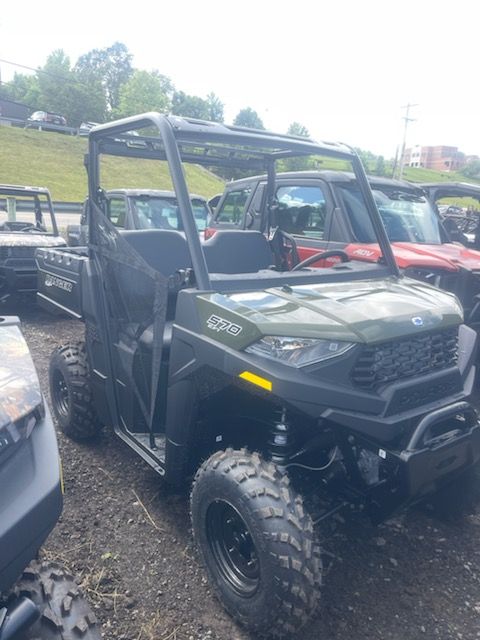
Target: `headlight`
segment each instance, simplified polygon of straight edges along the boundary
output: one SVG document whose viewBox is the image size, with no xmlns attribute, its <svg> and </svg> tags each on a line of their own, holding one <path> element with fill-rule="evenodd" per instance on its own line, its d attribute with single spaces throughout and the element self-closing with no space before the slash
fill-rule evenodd
<svg viewBox="0 0 480 640">
<path fill-rule="evenodd" d="M 29 436 L 37 421 L 44 416 L 44 407 L 38 379 L 27 345 L 18 327 L 9 325 L 5 326 L 0 326 L 0 351 L 2 355 L 2 364 L 0 364 L 0 454 L 8 447 Z"/>
<path fill-rule="evenodd" d="M 279 361 L 290 366 L 299 367 L 322 361 L 341 355 L 353 347 L 355 343 L 309 338 L 298 338 L 282 336 L 266 336 L 255 343 L 246 348 L 246 352 L 262 356 L 274 360 Z"/>
</svg>

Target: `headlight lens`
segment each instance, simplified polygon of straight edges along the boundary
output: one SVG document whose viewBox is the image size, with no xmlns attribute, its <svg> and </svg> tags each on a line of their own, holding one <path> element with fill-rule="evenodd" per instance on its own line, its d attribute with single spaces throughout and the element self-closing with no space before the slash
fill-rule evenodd
<svg viewBox="0 0 480 640">
<path fill-rule="evenodd" d="M 300 367 L 319 362 L 341 355 L 353 347 L 356 343 L 308 338 L 299 338 L 284 336 L 266 336 L 255 343 L 246 348 L 246 352 L 262 356 L 295 367 Z"/>
<path fill-rule="evenodd" d="M 2 355 L 2 364 L 0 364 L 0 454 L 8 447 L 29 436 L 37 421 L 44 416 L 44 407 L 38 378 L 26 342 L 17 326 L 0 326 L 0 351 Z"/>
</svg>

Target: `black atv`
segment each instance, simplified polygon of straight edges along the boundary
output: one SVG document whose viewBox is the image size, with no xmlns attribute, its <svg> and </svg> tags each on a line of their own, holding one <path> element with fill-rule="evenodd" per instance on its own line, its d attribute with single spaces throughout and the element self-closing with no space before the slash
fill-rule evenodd
<svg viewBox="0 0 480 640">
<path fill-rule="evenodd" d="M 96 127 L 90 132 L 87 162 L 90 200 L 88 247 L 37 251 L 41 300 L 51 311 L 67 312 L 85 322 L 85 343 L 62 346 L 52 356 L 50 371 L 51 394 L 56 418 L 66 434 L 78 439 L 93 438 L 106 423 L 166 480 L 177 485 L 193 480 L 190 500 L 193 531 L 215 591 L 231 615 L 257 633 L 288 637 L 309 620 L 317 605 L 322 568 L 314 524 L 348 503 L 361 505 L 376 521 L 463 478 L 480 457 L 480 431 L 476 415 L 468 400 L 473 386 L 476 334 L 462 323 L 462 309 L 453 295 L 400 275 L 361 163 L 350 147 L 151 113 Z M 334 158 L 355 174 L 359 187 L 350 205 L 364 206 L 381 252 L 378 261 L 369 264 L 327 247 L 290 269 L 295 246 L 290 235 L 278 228 L 255 231 L 219 231 L 202 245 L 196 225 L 181 160 L 211 168 L 224 167 L 268 174 L 264 200 L 251 208 L 252 217 L 266 206 L 273 221 L 276 161 L 296 157 Z M 123 156 L 168 162 L 184 232 L 154 229 L 119 231 L 111 221 L 100 169 L 103 156 Z M 121 138 L 129 130 L 146 128 L 141 147 Z M 340 217 L 332 215 L 332 237 Z M 310 268 L 322 256 L 323 268 Z"/>
<path fill-rule="evenodd" d="M 34 367 L 25 341 L 20 331 L 18 318 L 1 317 L 0 322 L 0 350 L 2 357 L 0 370 L 0 640 L 28 639 L 32 638 L 54 640 L 97 640 L 101 637 L 93 614 L 72 576 L 54 563 L 35 560 L 39 549 L 58 520 L 62 509 L 62 493 L 61 470 L 53 422 L 43 400 Z"/>
</svg>

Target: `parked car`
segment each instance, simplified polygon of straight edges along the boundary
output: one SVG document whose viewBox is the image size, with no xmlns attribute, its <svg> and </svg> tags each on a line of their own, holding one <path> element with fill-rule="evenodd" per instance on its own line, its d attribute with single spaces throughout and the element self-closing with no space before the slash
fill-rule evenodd
<svg viewBox="0 0 480 640">
<path fill-rule="evenodd" d="M 166 229 L 183 231 L 181 220 L 178 214 L 178 202 L 174 191 L 169 191 L 138 189 L 119 189 L 106 191 L 105 204 L 108 217 L 117 228 L 124 229 Z M 88 223 L 88 198 L 84 203 L 79 225 L 67 225 L 67 242 L 69 246 L 83 246 L 87 245 Z M 198 195 L 191 195 L 191 201 L 198 230 L 203 233 L 210 219 L 211 212 L 206 199 Z"/>
<path fill-rule="evenodd" d="M 13 185 L 0 185 L 0 301 L 4 300 L 13 295 L 35 293 L 37 288 L 37 269 L 35 261 L 35 250 L 39 247 L 56 247 L 65 246 L 66 242 L 59 234 L 50 194 L 47 188 Z"/>
<path fill-rule="evenodd" d="M 192 529 L 214 591 L 227 610 L 257 638 L 266 634 L 288 639 L 310 619 L 317 605 L 322 576 L 319 530 L 313 527 L 349 505 L 358 505 L 377 522 L 399 509 L 458 482 L 480 458 L 480 429 L 470 399 L 474 376 L 475 331 L 464 325 L 461 307 L 454 295 L 401 276 L 360 160 L 350 147 L 213 123 L 151 113 L 127 118 L 93 130 L 89 137 L 89 244 L 86 248 L 38 249 L 39 281 L 47 308 L 68 313 L 85 322 L 85 342 L 59 346 L 50 358 L 50 394 L 58 423 L 66 435 L 82 440 L 94 437 L 106 423 L 168 483 L 190 487 Z M 369 239 L 378 259 L 370 263 L 334 247 L 330 254 L 315 246 L 312 264 L 323 254 L 324 269 L 309 269 L 305 263 L 289 269 L 280 246 L 258 231 L 221 230 L 202 245 L 187 188 L 185 163 L 254 170 L 270 167 L 266 190 L 271 217 L 277 213 L 272 201 L 276 161 L 310 155 L 349 163 L 355 178 L 346 178 L 353 200 L 374 236 Z M 182 231 L 150 227 L 119 231 L 105 203 L 100 162 L 107 153 L 154 162 L 167 162 L 175 188 Z M 332 218 L 330 192 L 306 184 L 282 185 L 285 205 L 312 208 L 305 225 L 321 240 Z M 121 132 L 146 123 L 158 130 L 158 146 L 136 150 L 116 142 Z M 324 258 L 338 258 L 333 265 Z"/>
<path fill-rule="evenodd" d="M 67 127 L 67 121 L 65 117 L 59 114 L 45 111 L 36 111 L 27 119 L 27 127 L 34 128 L 39 128 L 46 129 L 51 128 L 55 129 L 58 127 Z"/>
<path fill-rule="evenodd" d="M 455 293 L 464 306 L 466 319 L 469 325 L 480 328 L 480 252 L 453 242 L 433 204 L 425 192 L 427 185 L 422 187 L 406 182 L 371 176 L 369 181 L 398 265 L 404 274 Z M 322 251 L 338 250 L 345 253 L 347 258 L 376 263 L 380 258 L 373 228 L 369 221 L 353 174 L 336 171 L 285 172 L 277 175 L 272 204 L 274 215 L 273 224 L 290 236 L 291 250 L 295 255 L 294 262 L 301 262 Z M 228 183 L 217 207 L 210 226 L 206 231 L 207 238 L 220 229 L 257 229 L 267 233 L 266 176 L 256 176 Z M 431 197 L 443 197 L 446 192 L 431 185 Z"/>
<path fill-rule="evenodd" d="M 48 408 L 41 392 L 38 378 L 26 343 L 20 330 L 18 318 L 0 317 L 0 464 L 0 526 L 0 640 L 63 640 L 74 638 L 86 640 L 100 640 L 101 636 L 94 614 L 71 575 L 56 563 L 36 560 L 39 550 L 56 524 L 62 509 L 62 475 L 54 425 Z"/>
</svg>

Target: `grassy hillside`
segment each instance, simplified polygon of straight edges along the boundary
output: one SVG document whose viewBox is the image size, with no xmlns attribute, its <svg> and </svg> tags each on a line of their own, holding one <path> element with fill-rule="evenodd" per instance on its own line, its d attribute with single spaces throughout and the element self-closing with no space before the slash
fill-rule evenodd
<svg viewBox="0 0 480 640">
<path fill-rule="evenodd" d="M 87 191 L 87 179 L 83 161 L 87 146 L 87 139 L 50 132 L 43 132 L 0 126 L 0 183 L 41 186 L 49 188 L 54 200 L 67 201 L 82 201 Z M 145 187 L 167 189 L 172 187 L 165 163 L 152 161 L 109 157 L 102 164 L 103 186 L 107 188 Z M 185 169 L 190 192 L 209 197 L 223 190 L 223 181 L 201 167 L 190 165 Z"/>
<path fill-rule="evenodd" d="M 23 184 L 49 187 L 54 200 L 67 201 L 82 201 L 87 191 L 86 172 L 82 161 L 87 148 L 86 138 L 0 126 L 0 183 Z M 105 188 L 147 187 L 169 189 L 171 185 L 169 174 L 165 163 L 125 158 L 107 157 L 102 164 L 102 183 Z M 186 165 L 187 182 L 191 192 L 209 197 L 223 190 L 223 182 L 207 170 L 197 166 Z M 480 181 L 466 180 L 460 173 L 448 173 L 431 171 L 426 169 L 405 167 L 404 178 L 413 182 L 465 181 L 480 183 Z M 325 159 L 319 165 L 319 169 L 349 170 L 343 160 Z M 474 201 L 466 201 L 461 204 L 475 204 Z M 449 199 L 453 202 L 459 199 Z"/>
<path fill-rule="evenodd" d="M 471 178 L 467 178 L 460 173 L 456 172 L 446 173 L 448 172 L 439 172 L 423 168 L 404 167 L 404 178 L 412 182 L 466 182 L 474 184 L 480 184 L 480 181 Z"/>
</svg>

